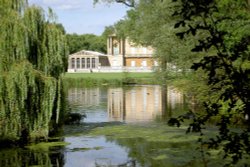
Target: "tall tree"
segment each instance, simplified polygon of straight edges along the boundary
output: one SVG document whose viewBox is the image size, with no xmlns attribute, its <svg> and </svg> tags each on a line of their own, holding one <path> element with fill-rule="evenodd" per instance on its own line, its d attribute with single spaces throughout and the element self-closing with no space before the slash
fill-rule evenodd
<svg viewBox="0 0 250 167">
<path fill-rule="evenodd" d="M 67 51 L 66 38 L 56 24 L 52 12 L 47 19 L 44 12 L 41 8 L 33 6 L 29 8 L 26 0 L 0 0 L 0 77 L 0 132 L 1 140 L 18 141 L 26 142 L 40 137 L 47 138 L 50 130 L 50 126 L 58 123 L 63 98 L 62 95 L 62 87 L 60 76 L 65 70 L 67 66 Z"/>
</svg>

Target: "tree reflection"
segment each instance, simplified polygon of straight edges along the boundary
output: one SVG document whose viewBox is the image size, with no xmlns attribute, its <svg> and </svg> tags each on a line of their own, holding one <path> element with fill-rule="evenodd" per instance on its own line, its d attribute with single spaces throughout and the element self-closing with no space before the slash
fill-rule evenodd
<svg viewBox="0 0 250 167">
<path fill-rule="evenodd" d="M 51 149 L 47 151 L 34 151 L 26 149 L 17 148 L 10 149 L 2 150 L 0 152 L 0 166 L 3 167 L 13 167 L 24 166 L 22 167 L 31 166 L 35 166 L 58 167 L 62 167 L 64 164 L 64 155 L 62 150 L 61 152 L 59 148 L 57 148 Z"/>
</svg>

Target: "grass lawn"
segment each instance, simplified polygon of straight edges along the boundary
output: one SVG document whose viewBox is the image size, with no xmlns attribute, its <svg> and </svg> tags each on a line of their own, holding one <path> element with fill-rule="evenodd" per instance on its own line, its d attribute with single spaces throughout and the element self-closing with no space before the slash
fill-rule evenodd
<svg viewBox="0 0 250 167">
<path fill-rule="evenodd" d="M 86 78 L 97 79 L 107 79 L 105 80 L 116 79 L 130 78 L 139 79 L 147 79 L 154 78 L 154 73 L 66 73 L 64 77 L 67 78 L 71 78 L 82 79 Z"/>
<path fill-rule="evenodd" d="M 130 73 L 124 72 L 122 73 L 68 73 L 64 74 L 63 78 L 65 87 L 72 86 L 77 86 L 75 87 L 82 86 L 96 86 L 107 85 L 120 86 L 128 84 L 158 84 L 158 82 L 155 78 L 155 74 L 153 73 Z"/>
</svg>

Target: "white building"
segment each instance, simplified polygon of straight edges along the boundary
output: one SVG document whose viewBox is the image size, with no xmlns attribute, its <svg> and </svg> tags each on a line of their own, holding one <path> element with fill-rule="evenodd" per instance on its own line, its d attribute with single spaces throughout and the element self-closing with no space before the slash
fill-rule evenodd
<svg viewBox="0 0 250 167">
<path fill-rule="evenodd" d="M 110 66 L 108 58 L 105 54 L 99 53 L 100 52 L 82 50 L 76 53 L 69 55 L 68 64 L 68 72 L 98 72 L 102 66 Z"/>
<path fill-rule="evenodd" d="M 149 46 L 147 47 L 136 45 L 129 40 L 128 38 L 124 39 L 120 39 L 115 35 L 110 35 L 107 40 L 107 55 L 97 52 L 93 51 L 89 51 L 83 50 L 76 53 L 70 55 L 68 61 L 68 72 L 152 72 L 158 65 L 157 61 L 155 61 L 153 57 L 154 49 Z"/>
</svg>

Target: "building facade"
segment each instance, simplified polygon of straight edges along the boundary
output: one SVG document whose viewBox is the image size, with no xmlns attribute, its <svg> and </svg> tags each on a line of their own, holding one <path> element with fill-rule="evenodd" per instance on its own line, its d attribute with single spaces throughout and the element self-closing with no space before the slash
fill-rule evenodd
<svg viewBox="0 0 250 167">
<path fill-rule="evenodd" d="M 76 53 L 69 55 L 68 64 L 68 72 L 97 72 L 100 70 L 101 66 L 110 66 L 110 64 L 107 55 L 102 54 L 102 53 L 91 51 L 90 51 L 83 50 Z"/>
<path fill-rule="evenodd" d="M 107 46 L 107 54 L 108 54 L 111 66 L 121 66 L 129 68 L 139 68 L 151 70 L 156 66 L 157 66 L 157 62 L 153 60 L 153 55 L 154 51 L 152 47 L 147 47 L 136 45 L 129 40 L 129 38 L 124 39 L 120 39 L 115 36 L 116 35 L 112 35 L 108 37 Z"/>
<path fill-rule="evenodd" d="M 157 65 L 157 62 L 153 59 L 153 55 L 154 51 L 152 47 L 148 47 L 140 46 L 133 44 L 128 38 L 124 39 L 120 39 L 114 35 L 110 35 L 107 40 L 107 55 L 97 52 L 93 51 L 89 51 L 83 50 L 73 54 L 69 55 L 68 64 L 68 72 L 152 72 Z"/>
</svg>

